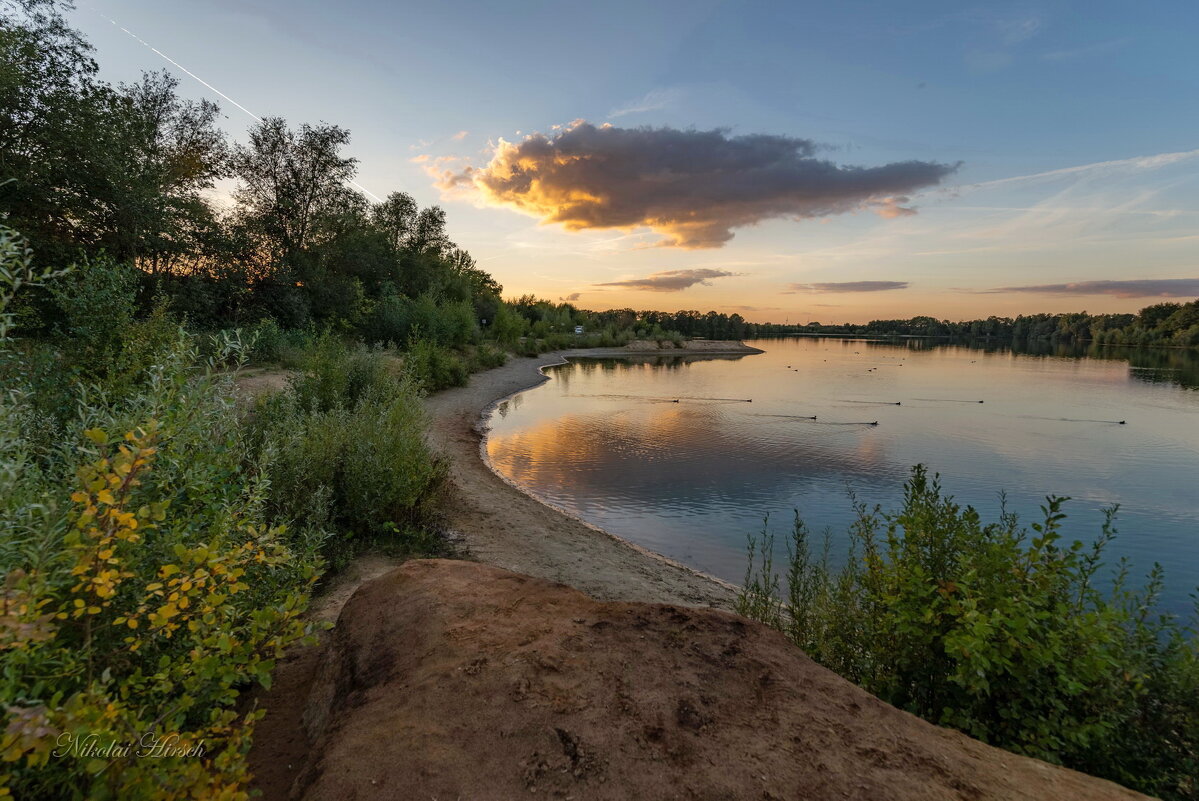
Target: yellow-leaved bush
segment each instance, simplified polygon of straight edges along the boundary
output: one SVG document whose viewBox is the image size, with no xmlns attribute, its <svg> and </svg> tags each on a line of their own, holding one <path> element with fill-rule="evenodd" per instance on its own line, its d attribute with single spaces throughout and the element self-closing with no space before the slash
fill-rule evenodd
<svg viewBox="0 0 1199 801">
<path fill-rule="evenodd" d="M 254 680 L 265 684 L 282 649 L 309 633 L 300 618 L 315 571 L 310 565 L 304 581 L 264 606 L 247 591 L 257 582 L 271 583 L 271 573 L 291 566 L 283 530 L 255 524 L 252 513 L 202 543 L 173 542 L 169 560 L 146 560 L 147 542 L 172 534 L 170 502 L 147 492 L 143 479 L 153 472 L 160 431 L 153 421 L 113 442 L 100 428 L 85 432 L 96 453 L 77 470 L 77 487 L 71 495 L 70 525 L 58 566 L 10 571 L 5 580 L 0 638 L 11 683 L 6 694 L 7 720 L 0 747 L 7 772 L 3 779 L 45 797 L 247 798 L 245 753 L 258 711 L 237 712 L 239 690 Z"/>
<path fill-rule="evenodd" d="M 250 443 L 233 397 L 229 366 L 240 364 L 247 349 L 235 334 L 214 338 L 203 357 L 196 341 L 164 317 L 121 331 L 121 340 L 149 335 L 158 343 L 135 371 L 96 364 L 83 376 L 68 369 L 57 348 L 0 338 L 0 712 L 0 798 L 239 799 L 250 797 L 247 756 L 254 724 L 262 714 L 245 695 L 256 684 L 269 686 L 273 666 L 285 648 L 311 635 L 302 616 L 323 562 L 316 550 L 327 532 L 273 516 L 268 507 L 270 443 Z"/>
</svg>

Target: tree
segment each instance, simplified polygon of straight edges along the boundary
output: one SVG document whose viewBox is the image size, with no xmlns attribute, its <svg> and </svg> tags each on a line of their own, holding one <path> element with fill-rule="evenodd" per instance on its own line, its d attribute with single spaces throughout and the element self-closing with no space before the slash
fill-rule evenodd
<svg viewBox="0 0 1199 801">
<path fill-rule="evenodd" d="M 0 15 L 0 172 L 13 180 L 0 189 L 0 210 L 25 231 L 42 259 L 64 261 L 75 258 L 81 250 L 93 253 L 104 249 L 112 257 L 157 269 L 179 255 L 196 250 L 198 241 L 211 235 L 217 223 L 200 193 L 223 173 L 225 150 L 224 135 L 216 126 L 217 106 L 209 102 L 182 102 L 176 94 L 177 81 L 165 73 L 148 74 L 137 84 L 114 89 L 96 78 L 96 66 L 85 41 L 65 23 L 55 2 L 24 2 L 21 13 Z"/>
<path fill-rule="evenodd" d="M 291 130 L 282 118 L 272 117 L 263 120 L 251 129 L 249 144 L 237 147 L 232 158 L 232 171 L 241 183 L 235 195 L 246 223 L 261 236 L 274 264 L 293 264 L 300 253 L 312 244 L 321 217 L 353 203 L 353 192 L 344 186 L 356 173 L 356 159 L 341 156 L 339 150 L 349 142 L 349 132 L 339 126 L 322 123 L 314 127 L 304 123 L 298 131 Z"/>
<path fill-rule="evenodd" d="M 1170 334 L 1175 335 L 1199 325 L 1199 300 L 1182 305 L 1162 322 L 1162 327 L 1166 329 Z"/>
<path fill-rule="evenodd" d="M 454 243 L 450 240 L 446 231 L 446 214 L 444 210 L 436 205 L 421 210 L 416 217 L 412 232 L 406 247 L 419 255 L 431 256 L 441 256 L 454 248 Z"/>
<path fill-rule="evenodd" d="M 1181 304 L 1175 303 L 1159 303 L 1142 308 L 1138 313 L 1138 322 L 1140 326 L 1146 329 L 1153 329 L 1157 327 L 1174 313 L 1181 309 Z"/>
<path fill-rule="evenodd" d="M 140 83 L 122 86 L 112 102 L 111 124 L 107 127 L 110 174 L 107 202 L 109 231 L 103 236 L 106 247 L 116 259 L 131 261 L 153 273 L 170 269 L 173 260 L 199 249 L 200 240 L 217 226 L 216 218 L 201 194 L 225 174 L 228 153 L 223 132 L 215 125 L 220 108 L 210 101 L 185 102 L 176 95 L 178 81 L 166 72 L 146 73 Z"/>
<path fill-rule="evenodd" d="M 393 250 L 398 251 L 408 246 L 415 227 L 418 210 L 417 202 L 405 192 L 392 192 L 384 202 L 375 205 L 371 210 L 371 220 L 378 230 L 383 233 Z"/>
<path fill-rule="evenodd" d="M 20 2 L 3 6 L 0 12 L 0 175 L 11 180 L 0 187 L 0 210 L 27 238 L 43 260 L 64 261 L 94 235 L 94 205 L 90 202 L 92 188 L 103 183 L 100 152 L 92 132 L 97 130 L 109 89 L 96 79 L 97 64 L 92 60 L 90 46 L 67 25 L 56 2 Z"/>
</svg>

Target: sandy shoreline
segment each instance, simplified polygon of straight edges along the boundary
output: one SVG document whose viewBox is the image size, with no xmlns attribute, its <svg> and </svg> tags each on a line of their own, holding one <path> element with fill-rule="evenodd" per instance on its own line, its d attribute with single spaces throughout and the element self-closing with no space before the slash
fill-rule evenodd
<svg viewBox="0 0 1199 801">
<path fill-rule="evenodd" d="M 601 600 L 640 601 L 731 608 L 736 587 L 622 539 L 535 498 L 510 483 L 492 469 L 486 457 L 485 442 L 488 417 L 500 402 L 549 380 L 543 368 L 564 363 L 572 357 L 603 357 L 752 354 L 760 351 L 741 345 L 711 343 L 705 350 L 635 352 L 625 349 L 582 349 L 558 351 L 531 358 L 513 358 L 503 367 L 472 375 L 469 386 L 443 391 L 425 400 L 430 417 L 430 441 L 449 461 L 451 498 L 447 506 L 447 522 L 474 559 L 506 569 L 567 584 Z"/>
<path fill-rule="evenodd" d="M 578 356 L 646 356 L 626 350 L 580 349 L 550 353 L 534 358 L 513 357 L 503 367 L 471 375 L 469 386 L 442 391 L 424 400 L 430 419 L 429 442 L 447 458 L 451 475 L 446 520 L 470 558 L 505 569 L 570 585 L 600 600 L 646 601 L 731 609 L 736 589 L 732 586 L 626 542 L 535 499 L 504 481 L 482 458 L 487 414 L 502 400 L 548 380 L 541 368 Z M 274 671 L 272 689 L 254 694 L 271 712 L 258 726 L 251 757 L 256 783 L 268 799 L 286 799 L 298 768 L 306 762 L 309 752 L 304 717 L 324 646 L 292 648 Z M 361 585 L 399 568 L 405 559 L 371 554 L 356 559 L 345 571 L 335 576 L 314 599 L 306 617 L 315 622 L 336 623 L 344 605 Z M 276 370 L 249 371 L 238 380 L 239 396 L 244 399 L 282 388 L 287 372 Z M 758 352 L 750 348 L 737 353 Z"/>
</svg>

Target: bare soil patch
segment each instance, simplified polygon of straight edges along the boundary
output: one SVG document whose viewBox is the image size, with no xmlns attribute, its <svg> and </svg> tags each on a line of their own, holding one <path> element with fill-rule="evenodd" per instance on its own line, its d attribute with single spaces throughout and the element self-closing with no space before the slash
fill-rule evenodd
<svg viewBox="0 0 1199 801">
<path fill-rule="evenodd" d="M 1080 799 L 1110 801 L 1144 798 L 1108 782 L 1000 751 L 892 708 L 817 665 L 772 630 L 725 612 L 676 606 L 597 601 L 569 587 L 470 562 L 421 559 L 362 585 L 345 606 L 314 681 L 303 701 L 303 720 L 314 745 L 294 773 L 261 784 L 267 799 L 442 799 L 503 800 L 528 797 L 591 799 L 851 799 L 888 801 Z"/>
</svg>

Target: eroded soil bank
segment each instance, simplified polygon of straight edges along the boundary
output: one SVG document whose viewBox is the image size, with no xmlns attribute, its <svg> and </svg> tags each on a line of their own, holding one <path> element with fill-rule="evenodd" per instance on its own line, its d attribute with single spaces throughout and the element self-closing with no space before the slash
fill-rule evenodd
<svg viewBox="0 0 1199 801">
<path fill-rule="evenodd" d="M 597 601 L 569 587 L 472 562 L 418 559 L 362 585 L 345 606 L 305 698 L 292 698 L 313 746 L 294 758 L 293 769 L 260 782 L 266 798 L 329 801 L 352 799 L 467 799 L 485 801 L 537 797 L 626 801 L 630 799 L 851 799 L 885 801 L 1084 799 L 1088 801 L 1127 801 L 1144 797 L 1105 781 L 998 750 L 895 709 L 812 662 L 775 631 L 723 611 L 670 605 Z"/>
</svg>

